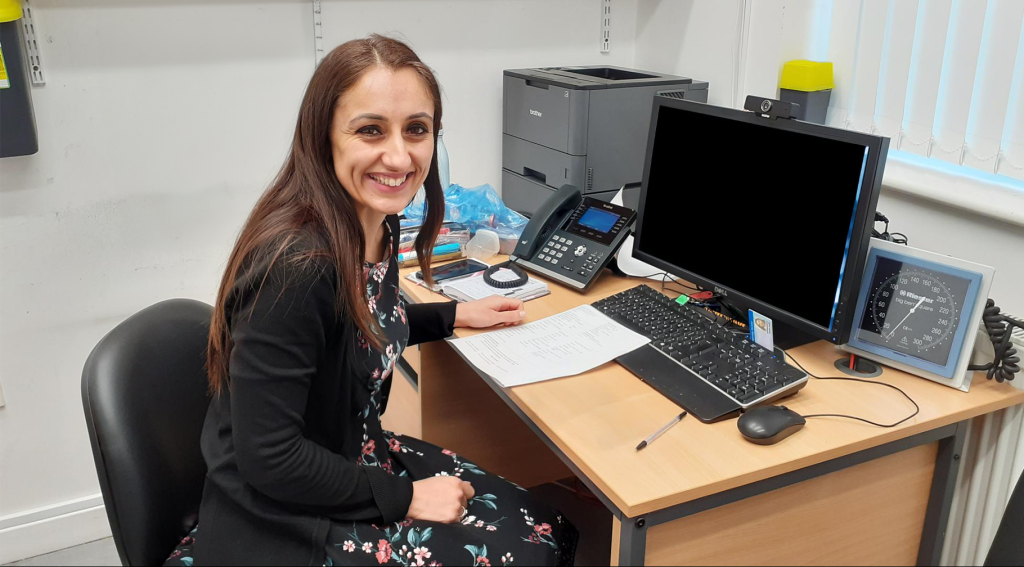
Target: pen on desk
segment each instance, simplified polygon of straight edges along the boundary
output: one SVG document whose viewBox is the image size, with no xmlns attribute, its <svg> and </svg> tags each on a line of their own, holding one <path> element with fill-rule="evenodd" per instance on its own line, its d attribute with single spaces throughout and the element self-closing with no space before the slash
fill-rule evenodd
<svg viewBox="0 0 1024 567">
<path fill-rule="evenodd" d="M 643 449 L 673 426 L 680 421 L 688 414 L 685 410 L 671 421 L 639 444 L 636 448 L 636 452 Z"/>
</svg>

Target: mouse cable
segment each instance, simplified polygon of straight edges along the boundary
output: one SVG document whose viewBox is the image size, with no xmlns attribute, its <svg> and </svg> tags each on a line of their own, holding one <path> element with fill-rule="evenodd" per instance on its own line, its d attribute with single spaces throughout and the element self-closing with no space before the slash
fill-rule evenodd
<svg viewBox="0 0 1024 567">
<path fill-rule="evenodd" d="M 858 378 L 846 377 L 820 377 L 813 374 L 808 371 L 790 354 L 784 351 L 785 355 L 804 372 L 818 380 L 833 380 L 859 382 L 883 386 L 893 389 L 901 393 L 905 397 L 914 405 L 915 409 L 913 413 L 907 417 L 892 424 L 881 424 L 862 418 L 853 416 L 838 414 L 816 414 L 801 416 L 805 418 L 834 417 L 855 420 L 867 423 L 871 425 L 883 428 L 892 428 L 898 426 L 915 417 L 920 413 L 920 407 L 908 394 L 901 389 L 891 384 Z"/>
</svg>

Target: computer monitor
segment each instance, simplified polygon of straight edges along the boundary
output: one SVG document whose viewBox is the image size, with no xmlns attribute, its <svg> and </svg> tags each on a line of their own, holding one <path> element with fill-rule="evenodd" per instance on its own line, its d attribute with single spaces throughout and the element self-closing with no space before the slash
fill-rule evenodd
<svg viewBox="0 0 1024 567">
<path fill-rule="evenodd" d="M 789 119 L 764 118 L 761 114 L 666 97 L 655 96 L 642 181 L 632 256 L 716 293 L 742 313 L 752 309 L 774 320 L 777 336 L 787 325 L 801 333 L 842 345 L 848 339 L 856 292 L 865 262 L 889 142 L 886 138 Z"/>
</svg>

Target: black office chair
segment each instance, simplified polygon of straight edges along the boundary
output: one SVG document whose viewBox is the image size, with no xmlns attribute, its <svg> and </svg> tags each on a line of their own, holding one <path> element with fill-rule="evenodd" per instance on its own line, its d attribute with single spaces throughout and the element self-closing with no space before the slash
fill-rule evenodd
<svg viewBox="0 0 1024 567">
<path fill-rule="evenodd" d="M 985 563 L 985 567 L 1000 566 L 1015 566 L 1024 565 L 1024 485 L 1024 475 L 1018 480 L 1007 506 L 988 554 Z"/>
<path fill-rule="evenodd" d="M 199 443 L 209 399 L 204 365 L 211 306 L 194 300 L 172 299 L 150 306 L 119 324 L 96 345 L 86 362 L 82 378 L 83 405 L 105 507 L 120 560 L 125 565 L 162 565 L 175 546 L 196 524 L 206 470 Z"/>
</svg>

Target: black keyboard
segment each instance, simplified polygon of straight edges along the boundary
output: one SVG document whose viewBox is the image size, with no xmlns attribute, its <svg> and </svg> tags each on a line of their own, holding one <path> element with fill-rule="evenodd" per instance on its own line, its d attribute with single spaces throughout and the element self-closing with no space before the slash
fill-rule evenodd
<svg viewBox="0 0 1024 567">
<path fill-rule="evenodd" d="M 641 285 L 596 302 L 592 305 L 606 315 L 629 328 L 650 338 L 652 347 L 679 366 L 680 372 L 660 373 L 655 381 L 649 376 L 641 376 L 661 393 L 688 409 L 686 401 L 693 399 L 687 388 L 706 386 L 692 384 L 695 377 L 726 395 L 740 407 L 745 408 L 793 394 L 807 383 L 808 377 L 806 373 L 780 360 L 775 354 L 750 341 L 748 333 L 726 327 L 725 320 L 700 307 L 680 304 L 647 285 Z"/>
</svg>

